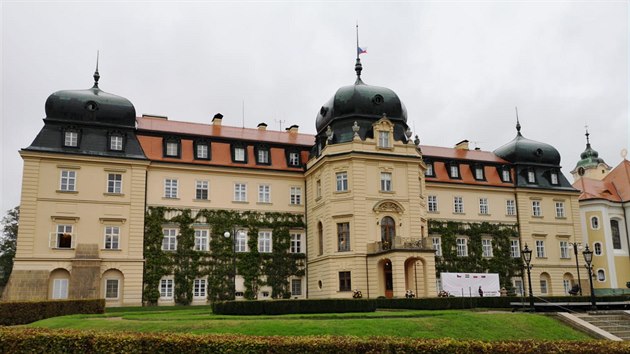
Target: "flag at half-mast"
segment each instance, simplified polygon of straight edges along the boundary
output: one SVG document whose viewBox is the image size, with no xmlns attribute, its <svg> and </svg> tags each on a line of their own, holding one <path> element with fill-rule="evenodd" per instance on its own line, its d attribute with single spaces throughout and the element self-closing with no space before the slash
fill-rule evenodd
<svg viewBox="0 0 630 354">
<path fill-rule="evenodd" d="M 363 54 L 367 54 L 367 47 L 357 47 L 357 53 L 358 55 Z"/>
</svg>

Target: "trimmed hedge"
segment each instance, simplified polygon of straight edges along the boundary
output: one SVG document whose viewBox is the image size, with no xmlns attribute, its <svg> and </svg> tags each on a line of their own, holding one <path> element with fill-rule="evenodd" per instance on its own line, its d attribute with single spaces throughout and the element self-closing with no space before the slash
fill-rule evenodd
<svg viewBox="0 0 630 354">
<path fill-rule="evenodd" d="M 377 299 L 377 308 L 388 309 L 405 309 L 428 310 L 463 309 L 468 309 L 480 307 L 483 308 L 511 308 L 510 302 L 516 302 L 521 301 L 521 297 L 446 297 L 442 298 L 413 298 L 409 299 L 405 298 L 386 299 L 382 298 Z"/>
<path fill-rule="evenodd" d="M 60 300 L 29 302 L 0 302 L 0 326 L 7 326 L 25 324 L 52 317 L 75 314 L 99 314 L 104 313 L 105 307 L 105 299 L 93 299 L 91 300 Z"/>
<path fill-rule="evenodd" d="M 217 302 L 212 305 L 212 309 L 214 314 L 235 315 L 270 315 L 293 314 L 328 313 L 361 312 L 374 312 L 376 309 L 376 301 L 365 299 L 322 299 L 320 300 L 280 300 L 258 301 L 233 301 Z"/>
<path fill-rule="evenodd" d="M 319 336 L 272 336 L 268 337 L 235 335 L 202 335 L 159 333 L 111 333 L 103 332 L 17 328 L 0 328 L 0 347 L 3 352 L 14 353 L 18 352 L 85 353 L 266 353 L 430 353 L 479 353 L 506 354 L 523 353 L 527 354 L 542 353 L 574 353 L 584 354 L 597 353 L 618 354 L 630 352 L 630 342 L 594 341 L 503 341 L 491 342 L 448 339 L 418 339 L 383 337 L 370 338 Z"/>
</svg>

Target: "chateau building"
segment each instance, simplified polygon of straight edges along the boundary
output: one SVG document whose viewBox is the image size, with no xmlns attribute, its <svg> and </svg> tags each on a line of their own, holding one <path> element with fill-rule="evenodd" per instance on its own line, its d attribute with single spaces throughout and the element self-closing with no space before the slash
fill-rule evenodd
<svg viewBox="0 0 630 354">
<path fill-rule="evenodd" d="M 457 266 L 445 254 L 452 250 L 462 260 L 479 251 L 483 271 L 492 271 L 493 259 L 508 258 L 520 268 L 520 252 L 526 243 L 534 252 L 532 281 L 536 295 L 564 295 L 577 280 L 571 244 L 582 242 L 577 192 L 560 172 L 560 154 L 552 146 L 524 138 L 518 123 L 516 138 L 492 152 L 469 148 L 466 140 L 451 148 L 420 145 L 407 125 L 407 110 L 398 95 L 388 88 L 366 85 L 361 78 L 362 65 L 357 57 L 355 84 L 341 87 L 316 115 L 316 135 L 300 134 L 296 125 L 281 131 L 270 131 L 263 122 L 256 129 L 226 126 L 220 113 L 208 124 L 175 121 L 159 116 L 137 116 L 133 105 L 127 99 L 100 91 L 98 68 L 92 89 L 56 92 L 47 99 L 44 126 L 32 144 L 20 152 L 24 162 L 20 228 L 14 270 L 2 299 L 29 300 L 68 298 L 105 298 L 108 306 L 185 303 L 202 304 L 210 299 L 291 297 L 296 298 L 352 297 L 356 289 L 365 297 L 403 297 L 410 290 L 420 297 L 436 296 L 439 289 L 439 270 Z M 503 283 L 522 290 L 525 285 L 520 270 L 501 273 Z M 460 224 L 452 242 L 435 225 Z M 497 231 L 473 237 L 465 231 L 477 225 Z M 291 267 L 280 266 L 279 256 L 297 260 Z M 510 230 L 509 237 L 500 238 L 504 229 Z M 608 234 L 614 243 L 614 230 Z"/>
</svg>

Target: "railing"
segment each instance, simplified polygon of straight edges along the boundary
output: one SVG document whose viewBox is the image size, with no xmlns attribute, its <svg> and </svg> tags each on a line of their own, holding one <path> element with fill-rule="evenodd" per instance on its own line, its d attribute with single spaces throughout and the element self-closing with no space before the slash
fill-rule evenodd
<svg viewBox="0 0 630 354">
<path fill-rule="evenodd" d="M 76 240 L 78 235 L 75 233 L 67 233 L 51 232 L 49 235 L 49 247 L 55 249 L 74 249 L 76 245 Z"/>
<path fill-rule="evenodd" d="M 417 239 L 418 238 L 404 237 L 397 236 L 393 238 L 392 242 L 382 241 L 367 244 L 367 253 L 376 253 L 391 250 L 433 250 L 432 245 L 429 238 Z"/>
</svg>

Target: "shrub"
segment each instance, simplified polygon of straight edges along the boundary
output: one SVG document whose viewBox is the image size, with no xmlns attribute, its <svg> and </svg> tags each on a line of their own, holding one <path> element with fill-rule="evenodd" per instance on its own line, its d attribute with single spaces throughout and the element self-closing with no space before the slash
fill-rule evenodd
<svg viewBox="0 0 630 354">
<path fill-rule="evenodd" d="M 269 315 L 292 314 L 325 313 L 366 312 L 374 312 L 376 309 L 376 301 L 364 299 L 322 299 L 320 300 L 281 300 L 259 301 L 233 301 L 217 302 L 213 304 L 213 312 L 217 314 L 234 315 Z"/>
<path fill-rule="evenodd" d="M 6 326 L 24 324 L 34 322 L 42 319 L 59 316 L 74 314 L 95 314 L 104 313 L 105 303 L 105 299 L 94 299 L 90 300 L 61 300 L 28 302 L 0 302 L 0 326 Z"/>
<path fill-rule="evenodd" d="M 159 333 L 106 333 L 101 332 L 15 328 L 0 328 L 0 340 L 2 352 L 101 353 L 248 353 L 413 353 L 490 353 L 495 354 L 532 353 L 577 353 L 581 354 L 598 353 L 617 354 L 630 352 L 630 342 L 596 341 L 507 341 L 487 342 L 475 340 L 467 341 L 448 339 L 418 339 L 385 337 L 369 338 L 322 336 L 293 337 L 279 336 L 264 337 L 237 335 L 202 335 Z"/>
</svg>

